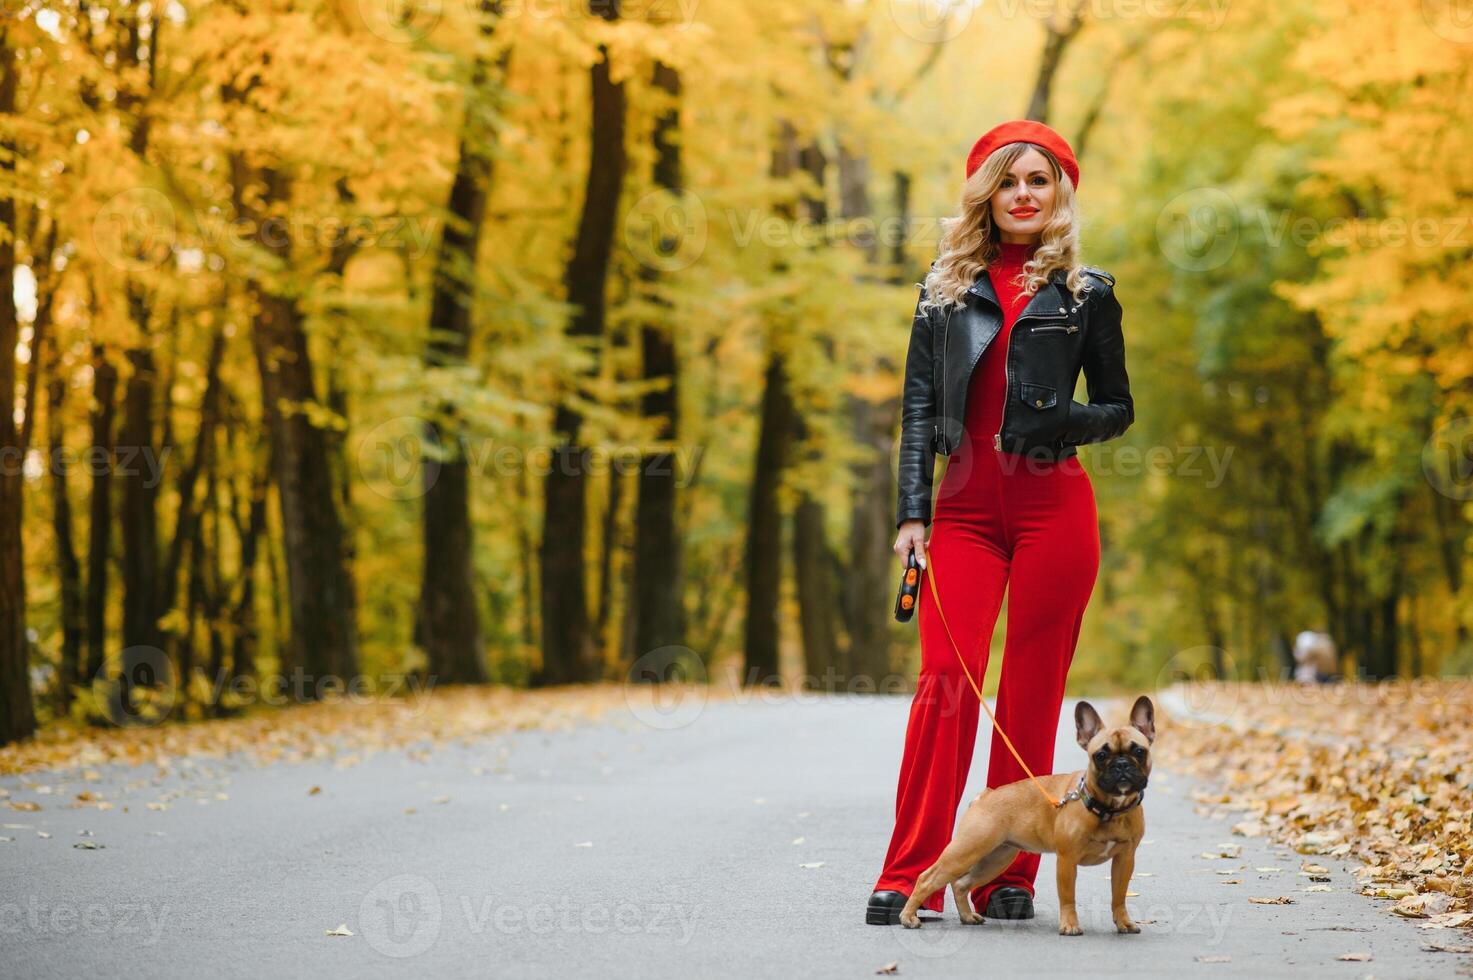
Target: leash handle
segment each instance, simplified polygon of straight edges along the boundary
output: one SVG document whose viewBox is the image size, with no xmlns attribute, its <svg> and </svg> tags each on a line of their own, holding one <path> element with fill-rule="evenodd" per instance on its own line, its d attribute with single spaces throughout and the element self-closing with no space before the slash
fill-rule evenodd
<svg viewBox="0 0 1473 980">
<path fill-rule="evenodd" d="M 1050 804 L 1056 808 L 1062 805 L 1063 801 L 1055 799 L 1043 786 L 1021 756 L 987 704 L 977 680 L 972 675 L 946 621 L 934 579 L 934 559 L 923 542 L 922 546 L 926 556 L 926 565 L 923 575 L 930 584 L 930 589 L 939 617 L 964 672 L 994 728 L 1000 735 L 1010 752 L 1039 791 Z"/>
<path fill-rule="evenodd" d="M 913 549 L 907 555 L 907 564 L 898 590 L 894 616 L 898 622 L 908 622 L 912 617 L 919 598 L 919 569 Z"/>
</svg>

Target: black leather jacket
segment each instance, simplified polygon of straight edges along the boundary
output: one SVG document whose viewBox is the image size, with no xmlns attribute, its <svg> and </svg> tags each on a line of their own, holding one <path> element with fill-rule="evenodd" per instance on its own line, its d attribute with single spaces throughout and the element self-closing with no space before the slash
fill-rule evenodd
<svg viewBox="0 0 1473 980">
<path fill-rule="evenodd" d="M 1059 462 L 1077 453 L 1076 446 L 1115 439 L 1133 423 L 1134 412 L 1125 363 L 1121 307 L 1115 296 L 1113 275 L 1085 265 L 1087 291 L 1076 305 L 1065 284 L 1066 272 L 1057 269 L 1021 311 L 1009 336 L 1006 363 L 1007 391 L 1001 430 L 977 446 L 1014 454 L 1040 461 Z M 1002 326 L 1001 306 L 985 271 L 964 296 L 963 303 L 921 313 L 924 284 L 917 301 L 903 382 L 901 443 L 899 448 L 897 527 L 906 520 L 931 521 L 935 453 L 949 456 L 962 443 L 968 386 L 974 368 Z M 1073 395 L 1081 367 L 1086 375 L 1089 404 L 1074 401 Z"/>
</svg>

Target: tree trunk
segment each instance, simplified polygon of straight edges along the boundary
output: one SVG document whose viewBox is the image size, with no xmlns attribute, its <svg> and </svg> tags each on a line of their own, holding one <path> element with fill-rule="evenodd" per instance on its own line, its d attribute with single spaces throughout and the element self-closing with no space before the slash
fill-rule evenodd
<svg viewBox="0 0 1473 980">
<path fill-rule="evenodd" d="M 744 646 L 744 685 L 781 685 L 779 621 L 782 572 L 782 516 L 778 494 L 787 464 L 794 431 L 794 408 L 788 384 L 785 360 L 786 341 L 780 324 L 768 324 L 768 361 L 764 376 L 757 451 L 750 492 L 745 550 L 746 608 Z M 792 176 L 797 155 L 796 131 L 790 122 L 782 119 L 770 164 L 770 176 L 778 181 Z M 796 208 L 783 201 L 775 209 L 790 224 L 796 219 Z M 782 273 L 786 264 L 779 262 L 776 271 Z"/>
<path fill-rule="evenodd" d="M 634 569 L 633 660 L 656 651 L 686 644 L 682 581 L 683 549 L 677 526 L 677 457 L 668 451 L 643 454 L 638 475 Z M 662 420 L 658 438 L 674 441 L 679 438 L 679 365 L 672 330 L 664 324 L 643 326 L 641 333 L 643 379 L 647 381 L 668 380 L 667 387 L 646 392 L 641 403 L 644 417 Z M 675 68 L 657 60 L 654 67 L 653 87 L 671 102 L 656 120 L 652 137 L 656 154 L 652 177 L 655 186 L 678 195 L 684 188 L 680 151 L 680 75 Z M 631 680 L 666 680 L 669 663 L 662 662 Z M 640 267 L 640 279 L 651 284 L 659 279 L 659 270 L 646 265 Z M 663 298 L 653 300 L 664 307 Z"/>
<path fill-rule="evenodd" d="M 127 351 L 131 372 L 124 386 L 122 427 L 119 432 L 116 458 L 122 490 L 120 522 L 122 537 L 122 569 L 124 592 L 122 631 L 123 655 L 122 676 L 128 685 L 154 686 L 166 679 L 157 676 L 151 666 L 158 665 L 162 639 L 157 627 L 159 559 L 158 555 L 155 462 L 160 458 L 153 441 L 153 411 L 157 377 L 152 352 L 145 347 Z M 146 321 L 148 314 L 135 310 Z"/>
<path fill-rule="evenodd" d="M 89 516 L 88 569 L 86 589 L 86 624 L 87 658 L 85 680 L 89 683 L 101 677 L 106 661 L 106 620 L 112 520 L 113 425 L 118 374 L 101 344 L 93 346 L 93 401 L 91 442 L 92 448 L 88 460 L 92 475 Z"/>
<path fill-rule="evenodd" d="M 831 686 L 839 669 L 839 591 L 834 573 L 836 566 L 826 535 L 826 509 L 823 501 L 800 488 L 795 509 L 792 541 L 805 686 Z M 800 155 L 801 164 L 817 188 L 813 195 L 803 197 L 804 213 L 816 229 L 826 229 L 829 212 L 825 195 L 827 160 L 816 139 L 804 147 Z M 807 451 L 810 432 L 805 413 L 795 405 L 792 418 L 794 443 L 801 458 Z M 822 356 L 831 360 L 834 356 L 832 341 L 821 337 L 816 340 Z M 805 408 L 813 406 L 813 398 L 804 398 Z"/>
<path fill-rule="evenodd" d="M 51 453 L 52 527 L 56 543 L 61 603 L 62 648 L 58 702 L 63 713 L 70 706 L 73 686 L 85 683 L 81 649 L 85 633 L 85 615 L 80 563 L 73 542 L 73 521 L 68 489 L 68 471 L 66 455 L 64 418 L 67 381 L 53 352 L 47 387 L 47 429 L 48 449 Z M 54 344 L 47 348 L 54 351 Z"/>
<path fill-rule="evenodd" d="M 617 591 L 614 580 L 614 560 L 619 548 L 619 513 L 623 496 L 623 481 L 622 466 L 616 465 L 609 468 L 606 501 L 600 535 L 602 542 L 599 558 L 598 581 L 598 599 L 594 621 L 593 632 L 595 648 L 603 648 L 613 614 Z"/>
<path fill-rule="evenodd" d="M 281 410 L 281 404 L 297 405 L 316 402 L 312 367 L 298 309 L 288 299 L 266 292 L 253 282 L 258 310 L 254 319 L 253 337 L 264 397 L 264 410 L 273 439 L 285 555 L 290 626 L 289 651 L 282 664 L 305 671 L 304 698 L 316 699 L 327 676 L 345 684 L 357 671 L 357 637 L 353 614 L 355 606 L 354 585 L 345 561 L 345 533 L 333 493 L 326 436 L 300 409 Z"/>
<path fill-rule="evenodd" d="M 882 690 L 890 673 L 889 643 L 891 615 L 890 599 L 892 571 L 893 512 L 898 485 L 889 468 L 891 435 L 902 404 L 898 395 L 876 403 L 863 397 L 849 396 L 849 411 L 854 442 L 869 451 L 869 459 L 853 464 L 854 492 L 851 501 L 848 542 L 849 558 L 841 583 L 841 601 L 849 644 L 837 663 L 847 690 Z M 841 143 L 839 159 L 842 216 L 850 220 L 870 217 L 873 211 L 868 190 L 868 159 L 854 155 Z M 880 261 L 882 242 L 877 239 L 863 244 L 868 266 L 872 268 Z M 897 186 L 898 217 L 902 226 L 908 218 L 905 188 Z M 900 365 L 888 354 L 875 368 L 896 372 Z M 893 285 L 906 282 L 899 263 L 889 277 Z"/>
<path fill-rule="evenodd" d="M 745 561 L 747 595 L 744 684 L 778 686 L 781 681 L 779 665 L 782 521 L 778 495 L 793 430 L 793 407 L 787 389 L 783 357 L 775 352 L 770 355 L 765 375 L 758 450 L 749 503 L 747 546 Z"/>
<path fill-rule="evenodd" d="M 1088 6 L 1081 2 L 1065 9 L 1063 24 L 1056 25 L 1051 17 L 1045 17 L 1042 22 L 1046 33 L 1044 48 L 1027 110 L 1023 118 L 1048 123 L 1052 88 L 1061 68 L 1064 54 L 1069 44 L 1083 26 L 1083 16 Z"/>
<path fill-rule="evenodd" d="M 249 495 L 246 517 L 241 518 L 238 501 L 232 500 L 231 512 L 240 544 L 240 555 L 238 567 L 239 592 L 232 611 L 232 632 L 231 671 L 233 677 L 251 677 L 255 675 L 259 634 L 255 605 L 255 578 L 259 543 L 266 528 L 270 473 L 269 461 L 248 483 Z"/>
<path fill-rule="evenodd" d="M 543 534 L 540 547 L 541 583 L 542 664 L 533 679 L 538 686 L 597 680 L 602 672 L 590 629 L 585 558 L 587 451 L 580 443 L 581 414 L 565 397 L 557 406 L 554 424 L 556 438 L 562 440 L 552 451 L 552 468 L 545 481 Z M 626 99 L 624 84 L 612 82 L 606 45 L 599 45 L 600 59 L 591 67 L 592 124 L 586 192 L 573 254 L 563 278 L 569 303 L 577 308 L 566 335 L 580 340 L 601 337 L 605 327 L 605 288 L 621 189 L 627 165 L 624 142 Z M 612 22 L 619 18 L 619 0 L 590 0 L 590 12 Z"/>
<path fill-rule="evenodd" d="M 825 507 L 816 499 L 804 493 L 795 509 L 793 523 L 793 544 L 794 572 L 800 612 L 799 616 L 804 664 L 804 686 L 832 691 L 837 680 L 843 686 L 839 677 L 838 606 L 833 575 L 834 565 L 825 532 Z"/>
<path fill-rule="evenodd" d="M 428 424 L 427 439 L 440 450 L 441 459 L 425 469 L 423 516 L 424 561 L 415 633 L 426 653 L 429 672 L 441 683 L 484 683 L 488 678 L 481 659 L 482 643 L 474 573 L 473 525 L 469 514 L 470 474 L 455 417 L 457 407 L 450 400 L 441 405 L 441 421 Z M 466 105 L 457 166 L 447 205 L 448 215 L 435 265 L 426 364 L 430 369 L 461 366 L 466 362 L 474 316 L 477 259 L 493 172 L 492 148 L 497 135 L 489 115 L 499 107 L 492 90 L 504 80 L 510 49 L 501 55 L 494 78 L 483 58 L 475 59 Z M 498 25 L 500 2 L 482 5 L 482 34 L 489 37 Z"/>
<path fill-rule="evenodd" d="M 309 418 L 305 406 L 321 406 L 299 301 L 253 271 L 245 277 L 252 306 L 252 343 L 260 378 L 265 428 L 270 433 L 285 558 L 290 631 L 280 662 L 285 683 L 304 700 L 313 700 L 352 681 L 359 669 L 355 587 L 349 562 L 349 534 L 340 512 L 332 474 L 331 439 Z M 257 165 L 238 149 L 228 157 L 234 215 L 254 229 L 254 244 L 287 269 L 297 264 L 288 223 L 274 209 L 292 203 L 292 178 L 273 167 Z M 228 103 L 241 104 L 268 69 L 264 63 L 258 73 L 242 72 L 221 87 L 221 98 Z M 340 272 L 355 244 L 350 242 L 332 253 L 329 265 Z M 234 79 L 245 79 L 243 89 Z"/>
<path fill-rule="evenodd" d="M 197 544 L 195 521 L 200 504 L 196 500 L 195 488 L 201 473 L 210 463 L 210 453 L 221 410 L 221 369 L 227 340 L 222 330 L 213 335 L 206 363 L 206 386 L 201 400 L 198 429 L 192 458 L 181 471 L 176 486 L 178 501 L 174 531 L 163 566 L 157 600 L 155 617 L 162 617 L 173 609 L 176 601 L 179 575 L 186 545 Z M 181 684 L 187 684 L 187 677 L 181 667 Z"/>
<path fill-rule="evenodd" d="M 0 407 L 0 448 L 4 454 L 4 465 L 0 467 L 0 745 L 31 736 L 36 726 L 31 689 L 25 627 L 24 561 L 22 535 L 22 503 L 23 471 L 19 449 L 20 437 L 12 407 L 15 403 L 17 371 L 16 357 L 19 329 L 14 293 L 16 208 L 13 196 L 0 197 L 0 284 Z M 0 31 L 0 115 L 9 115 L 15 109 L 17 78 L 14 50 L 7 29 Z M 13 185 L 16 148 L 8 139 L 0 144 L 0 171 L 5 175 L 0 187 Z"/>
</svg>

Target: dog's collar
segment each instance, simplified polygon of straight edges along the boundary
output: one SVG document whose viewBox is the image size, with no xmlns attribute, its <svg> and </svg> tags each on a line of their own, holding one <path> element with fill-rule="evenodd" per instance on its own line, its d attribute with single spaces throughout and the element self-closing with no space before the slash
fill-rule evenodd
<svg viewBox="0 0 1473 980">
<path fill-rule="evenodd" d="M 1135 800 L 1123 807 L 1117 808 L 1111 808 L 1090 796 L 1085 787 L 1085 778 L 1082 773 L 1077 784 L 1060 802 L 1060 805 L 1074 799 L 1080 800 L 1088 810 L 1096 815 L 1102 823 L 1107 822 L 1117 815 L 1127 812 L 1143 802 L 1144 789 L 1137 791 Z"/>
</svg>

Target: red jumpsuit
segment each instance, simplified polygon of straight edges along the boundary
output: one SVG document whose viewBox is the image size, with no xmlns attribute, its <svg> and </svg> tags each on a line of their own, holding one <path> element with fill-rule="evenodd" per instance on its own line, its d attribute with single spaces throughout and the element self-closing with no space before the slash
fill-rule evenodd
<svg viewBox="0 0 1473 980">
<path fill-rule="evenodd" d="M 1003 326 L 969 378 L 964 437 L 950 459 L 938 490 L 929 546 L 930 564 L 922 573 L 918 615 L 921 665 L 908 723 L 896 799 L 896 824 L 876 889 L 911 893 L 917 877 L 936 860 L 952 836 L 973 753 L 981 709 L 937 613 L 926 576 L 933 567 L 947 620 L 974 677 L 981 685 L 1005 589 L 1010 603 L 995 715 L 1035 774 L 1052 773 L 1055 741 L 1066 678 L 1098 570 L 1100 551 L 1096 504 L 1092 484 L 1077 455 L 1052 464 L 994 451 L 993 437 L 1000 427 L 1005 389 L 1005 357 L 1013 322 L 1031 298 L 1010 282 L 1037 245 L 1002 242 L 1002 257 L 986 271 L 1003 307 Z M 992 889 L 1008 884 L 1032 892 L 1040 855 L 1022 852 L 995 881 L 970 892 L 975 909 L 983 910 Z M 1027 778 L 1000 737 L 992 732 L 987 783 L 988 788 Z M 942 913 L 947 888 L 931 896 L 922 908 Z M 1008 411 L 1028 410 L 1016 401 Z"/>
</svg>

